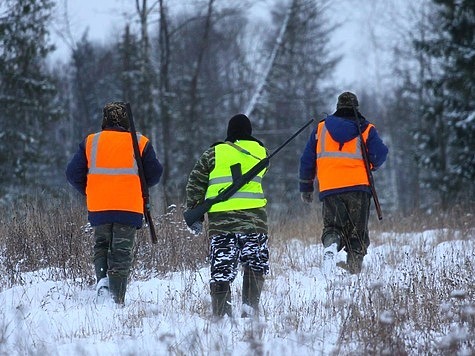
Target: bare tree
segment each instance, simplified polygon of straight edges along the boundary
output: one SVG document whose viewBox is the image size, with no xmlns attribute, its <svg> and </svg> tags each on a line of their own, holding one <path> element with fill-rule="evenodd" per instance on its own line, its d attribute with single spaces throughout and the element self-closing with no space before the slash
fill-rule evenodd
<svg viewBox="0 0 475 356">
<path fill-rule="evenodd" d="M 161 136 L 162 138 L 160 146 L 163 153 L 162 160 L 165 167 L 161 183 L 165 187 L 164 192 L 167 206 L 170 199 L 168 191 L 168 184 L 171 170 L 168 168 L 170 165 L 171 150 L 172 146 L 171 141 L 171 124 L 173 117 L 171 110 L 171 100 L 172 96 L 171 91 L 170 76 L 170 35 L 167 10 L 163 0 L 159 0 L 159 42 L 158 50 L 159 54 L 159 95 L 158 99 L 159 107 L 159 114 L 161 126 Z"/>
<path fill-rule="evenodd" d="M 151 135 L 152 142 L 156 142 L 155 133 L 157 130 L 158 115 L 153 104 L 154 100 L 153 92 L 157 85 L 156 74 L 151 62 L 150 49 L 150 43 L 148 31 L 149 23 L 149 17 L 153 10 L 155 5 L 148 6 L 147 0 L 136 0 L 136 10 L 139 20 L 139 29 L 140 33 L 139 48 L 139 54 L 138 58 L 139 64 L 138 90 L 138 94 L 135 98 L 134 104 L 134 115 L 139 123 L 138 128 Z"/>
<path fill-rule="evenodd" d="M 250 111 L 258 124 L 256 128 L 260 134 L 265 135 L 265 143 L 271 149 L 277 147 L 293 130 L 298 128 L 299 122 L 304 123 L 308 118 L 316 117 L 323 106 L 334 93 L 325 86 L 339 59 L 330 52 L 329 43 L 330 34 L 333 27 L 325 15 L 328 1 L 292 0 L 286 6 L 278 7 L 273 19 L 279 24 L 277 33 L 269 41 L 270 55 L 268 71 L 259 86 L 259 96 L 252 103 Z M 286 203 L 293 201 L 298 188 L 295 182 L 298 169 L 298 158 L 308 137 L 303 134 L 293 141 L 273 164 L 271 170 L 274 179 L 268 180 L 267 189 L 282 194 L 277 200 Z"/>
<path fill-rule="evenodd" d="M 215 1 L 198 2 L 193 12 L 178 13 L 168 25 L 168 45 L 162 41 L 162 52 L 168 46 L 169 50 L 167 58 L 168 84 L 167 96 L 170 113 L 173 118 L 169 128 L 173 135 L 170 149 L 174 154 L 174 163 L 169 169 L 174 181 L 166 188 L 178 197 L 183 193 L 188 173 L 199 156 L 211 143 L 224 138 L 224 123 L 236 109 L 242 107 L 241 97 L 243 99 L 242 87 L 249 84 L 242 84 L 245 79 L 242 74 L 248 72 L 248 65 L 240 47 L 245 26 L 247 21 L 242 11 L 242 4 L 217 7 Z"/>
</svg>

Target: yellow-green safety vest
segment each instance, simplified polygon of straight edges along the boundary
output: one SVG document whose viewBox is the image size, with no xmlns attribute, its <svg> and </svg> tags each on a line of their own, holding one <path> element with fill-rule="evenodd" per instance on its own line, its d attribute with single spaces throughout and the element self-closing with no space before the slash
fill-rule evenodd
<svg viewBox="0 0 475 356">
<path fill-rule="evenodd" d="M 240 163 L 242 175 L 248 171 L 262 159 L 266 157 L 266 152 L 265 148 L 255 141 L 239 140 L 234 143 L 228 143 L 218 144 L 215 148 L 215 168 L 210 172 L 206 198 L 214 198 L 223 190 L 233 183 L 231 170 L 231 166 Z M 213 205 L 208 212 L 217 212 L 235 210 L 240 210 L 264 207 L 267 202 L 264 196 L 263 190 L 261 182 L 266 170 L 264 168 L 260 173 L 249 182 L 239 189 L 232 197 L 225 201 Z"/>
</svg>

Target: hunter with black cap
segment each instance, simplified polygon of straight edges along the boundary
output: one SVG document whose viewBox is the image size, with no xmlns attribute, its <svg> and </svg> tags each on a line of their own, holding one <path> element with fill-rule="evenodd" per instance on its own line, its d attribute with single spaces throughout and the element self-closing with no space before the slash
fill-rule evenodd
<svg viewBox="0 0 475 356">
<path fill-rule="evenodd" d="M 267 202 L 265 198 L 261 182 L 266 170 L 262 170 L 252 181 L 245 185 L 228 200 L 214 204 L 208 212 L 208 233 L 210 244 L 210 259 L 211 267 L 210 290 L 213 315 L 217 317 L 232 316 L 231 295 L 230 286 L 238 272 L 237 268 L 239 261 L 243 267 L 242 306 L 242 317 L 257 317 L 259 310 L 259 302 L 264 281 L 264 276 L 269 270 L 268 232 L 266 206 Z M 242 113 L 232 117 L 228 123 L 227 136 L 224 142 L 217 142 L 204 152 L 196 163 L 189 177 L 186 188 L 186 209 L 192 209 L 206 199 L 215 197 L 224 188 L 232 184 L 234 178 L 246 172 L 258 162 L 267 156 L 267 151 L 262 142 L 252 136 L 252 126 L 248 117 Z M 192 227 L 195 233 L 200 233 L 202 229 L 202 221 L 197 221 Z"/>
<path fill-rule="evenodd" d="M 364 258 L 370 243 L 368 231 L 368 224 L 371 194 L 370 184 L 361 149 L 360 132 L 365 144 L 370 168 L 373 171 L 379 168 L 385 161 L 388 153 L 388 149 L 380 138 L 374 125 L 367 121 L 359 111 L 359 104 L 356 95 L 350 92 L 345 92 L 338 96 L 336 111 L 321 121 L 311 134 L 300 160 L 299 176 L 301 197 L 304 202 L 309 203 L 313 202 L 314 181 L 318 180 L 319 198 L 323 203 L 323 220 L 324 226 L 321 239 L 324 247 L 324 272 L 332 273 L 336 255 L 341 249 L 345 249 L 347 256 L 346 264 L 340 265 L 351 273 L 356 274 L 361 272 Z"/>
<path fill-rule="evenodd" d="M 93 261 L 97 280 L 97 292 L 108 291 L 116 304 L 123 304 L 133 256 L 133 249 L 136 230 L 142 227 L 144 205 L 136 161 L 134 157 L 130 125 L 125 102 L 112 102 L 105 105 L 103 109 L 102 131 L 88 135 L 85 140 L 81 142 L 77 151 L 67 166 L 66 175 L 70 184 L 82 194 L 86 196 L 89 222 L 94 229 L 95 240 Z M 159 182 L 163 169 L 149 140 L 141 134 L 137 134 L 139 148 L 143 165 L 145 182 L 150 187 Z"/>
</svg>

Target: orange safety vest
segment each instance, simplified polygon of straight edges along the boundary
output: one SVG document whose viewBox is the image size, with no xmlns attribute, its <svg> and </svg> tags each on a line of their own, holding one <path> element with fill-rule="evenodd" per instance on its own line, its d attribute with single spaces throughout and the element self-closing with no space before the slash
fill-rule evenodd
<svg viewBox="0 0 475 356">
<path fill-rule="evenodd" d="M 89 135 L 86 139 L 86 155 L 88 163 L 87 185 L 86 190 L 88 211 L 92 212 L 113 210 L 134 212 L 143 214 L 143 199 L 141 189 L 140 180 L 136 163 L 133 152 L 132 140 L 130 132 L 110 131 L 101 131 L 101 132 Z M 141 156 L 144 148 L 148 141 L 147 137 L 137 134 L 140 152 Z"/>
<path fill-rule="evenodd" d="M 316 156 L 317 176 L 320 192 L 328 190 L 363 185 L 369 186 L 369 183 L 361 151 L 360 137 L 359 136 L 349 141 L 344 143 L 340 151 L 340 144 L 332 138 L 327 129 L 323 120 L 318 126 L 316 136 L 317 143 L 316 146 Z M 370 128 L 375 125 L 369 124 L 365 131 L 361 134 L 365 143 L 369 134 Z"/>
</svg>

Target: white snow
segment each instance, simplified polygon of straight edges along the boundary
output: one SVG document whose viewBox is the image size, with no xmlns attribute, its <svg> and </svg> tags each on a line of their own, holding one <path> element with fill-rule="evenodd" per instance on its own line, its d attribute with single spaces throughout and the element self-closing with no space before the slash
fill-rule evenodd
<svg viewBox="0 0 475 356">
<path fill-rule="evenodd" d="M 23 274 L 23 284 L 0 291 L 0 354 L 5 355 L 281 355 L 313 355 L 346 354 L 356 345 L 341 344 L 341 335 L 348 323 L 349 308 L 358 307 L 363 299 L 373 298 L 374 310 L 359 310 L 361 314 L 374 313 L 381 326 L 390 328 L 409 313 L 407 306 L 388 303 L 378 308 L 378 299 L 388 298 L 395 289 L 407 293 L 400 298 L 418 299 L 427 297 L 419 288 L 427 278 L 436 290 L 446 288 L 447 279 L 461 277 L 474 259 L 475 239 L 457 239 L 441 242 L 441 236 L 452 234 L 444 230 L 432 230 L 419 233 L 392 233 L 380 234 L 370 248 L 364 264 L 364 270 L 359 276 L 353 276 L 340 269 L 329 279 L 321 271 L 323 249 L 320 242 L 310 245 L 296 239 L 271 246 L 271 272 L 267 278 L 262 297 L 261 316 L 259 320 L 240 318 L 241 274 L 232 285 L 234 313 L 236 317 L 213 321 L 210 316 L 209 275 L 208 268 L 172 273 L 164 277 L 130 281 L 124 308 L 111 303 L 96 304 L 94 286 L 87 286 L 82 280 L 52 280 L 51 276 L 60 275 L 52 269 Z M 417 320 L 411 320 L 405 326 L 408 339 L 417 338 L 421 344 L 428 338 L 441 347 L 471 337 L 461 325 L 455 325 L 445 334 L 419 326 L 416 330 Z M 437 308 L 447 317 L 454 312 L 453 300 L 466 301 L 468 290 L 459 284 Z M 473 301 L 464 307 L 463 314 L 474 319 Z M 406 345 L 411 354 L 417 354 L 417 345 Z M 346 253 L 340 252 L 336 258 L 343 260 Z M 437 301 L 427 299 L 427 303 L 428 308 Z M 467 288 L 474 282 L 473 270 Z M 138 275 L 148 275 L 146 270 Z"/>
</svg>

